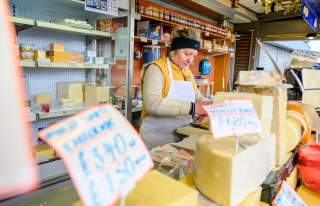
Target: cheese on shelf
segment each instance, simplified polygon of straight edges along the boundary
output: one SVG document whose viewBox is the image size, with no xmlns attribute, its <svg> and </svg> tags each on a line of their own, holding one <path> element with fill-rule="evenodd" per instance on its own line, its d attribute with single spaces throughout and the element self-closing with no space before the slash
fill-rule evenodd
<svg viewBox="0 0 320 206">
<path fill-rule="evenodd" d="M 260 201 L 262 189 L 259 185 L 258 189 L 257 189 L 253 192 L 252 192 L 247 196 L 245 200 L 241 202 L 238 206 L 260 206 Z"/>
<path fill-rule="evenodd" d="M 247 99 L 251 100 L 256 111 L 258 118 L 260 119 L 263 132 L 263 137 L 265 137 L 269 135 L 271 130 L 273 107 L 273 98 L 272 96 L 268 96 L 260 95 L 252 93 L 228 92 L 218 92 L 214 97 L 213 103 L 221 103 L 227 100 L 246 99 Z"/>
<path fill-rule="evenodd" d="M 84 90 L 85 94 L 84 101 L 86 106 L 94 106 L 98 104 L 107 103 L 109 102 L 109 94 L 110 88 L 106 86 L 96 86 L 92 84 L 85 84 L 85 86 Z"/>
<path fill-rule="evenodd" d="M 298 195 L 301 197 L 308 206 L 319 206 L 320 202 L 320 193 L 318 193 L 308 188 L 304 185 L 301 185 L 297 190 Z"/>
<path fill-rule="evenodd" d="M 311 69 L 303 69 L 301 72 L 302 77 L 302 81 L 304 89 L 320 89 L 320 72 L 319 70 Z"/>
<path fill-rule="evenodd" d="M 125 201 L 125 206 L 187 206 L 197 206 L 198 192 L 194 189 L 185 185 L 184 184 L 169 177 L 159 172 L 154 170 L 145 175 L 136 185 L 135 189 L 129 193 Z"/>
<path fill-rule="evenodd" d="M 275 139 L 274 134 L 262 139 L 258 136 L 242 137 L 238 152 L 235 149 L 236 138 L 231 137 L 220 139 L 215 139 L 210 135 L 199 137 L 197 144 L 197 148 L 194 157 L 194 173 L 196 186 L 201 192 L 211 199 L 219 204 L 224 206 L 228 205 L 233 206 L 240 204 L 246 197 L 248 195 L 255 190 L 263 183 L 269 173 L 275 166 Z"/>
<path fill-rule="evenodd" d="M 72 103 L 83 103 L 83 84 L 81 83 L 75 83 L 63 82 L 59 82 L 57 83 L 58 93 L 58 100 L 61 102 L 62 99 L 70 99 L 74 102 Z"/>
<path fill-rule="evenodd" d="M 272 127 L 271 131 L 276 135 L 276 162 L 277 166 L 281 166 L 285 163 L 286 151 L 286 123 L 287 93 L 287 89 L 291 86 L 284 84 L 280 84 L 273 87 L 241 87 L 241 91 L 257 93 L 263 95 L 273 96 L 273 112 Z"/>
<path fill-rule="evenodd" d="M 35 103 L 40 104 L 50 104 L 51 102 L 51 95 L 47 94 L 38 94 L 34 96 Z"/>
</svg>

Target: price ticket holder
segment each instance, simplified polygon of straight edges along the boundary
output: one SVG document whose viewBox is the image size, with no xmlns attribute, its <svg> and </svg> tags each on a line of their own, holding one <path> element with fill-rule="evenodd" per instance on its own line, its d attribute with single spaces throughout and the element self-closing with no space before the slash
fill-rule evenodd
<svg viewBox="0 0 320 206">
<path fill-rule="evenodd" d="M 222 103 L 203 106 L 205 111 L 207 112 L 210 120 L 211 130 L 213 134 L 213 138 L 217 139 L 232 136 L 236 136 L 236 143 L 235 148 L 237 152 L 241 144 L 240 140 L 242 136 L 249 134 L 254 134 L 261 133 L 262 131 L 260 120 L 258 118 L 255 110 L 251 100 L 230 100 Z"/>
</svg>

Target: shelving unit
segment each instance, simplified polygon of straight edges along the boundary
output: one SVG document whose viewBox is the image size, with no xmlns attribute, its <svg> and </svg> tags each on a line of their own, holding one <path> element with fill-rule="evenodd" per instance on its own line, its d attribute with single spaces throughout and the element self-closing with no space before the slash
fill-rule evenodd
<svg viewBox="0 0 320 206">
<path fill-rule="evenodd" d="M 207 55 L 216 56 L 225 55 L 223 54 L 227 54 L 231 53 L 229 51 L 219 50 L 215 49 L 211 50 L 207 48 L 202 48 L 201 51 L 207 53 Z"/>
<path fill-rule="evenodd" d="M 147 38 L 143 37 L 135 36 L 134 38 L 135 42 L 148 43 L 146 44 L 158 45 L 168 47 L 169 45 L 169 43 L 167 41 L 154 39 Z"/>
<path fill-rule="evenodd" d="M 61 69 L 65 68 L 72 69 L 110 69 L 110 65 L 108 64 L 92 64 L 82 63 L 84 64 L 76 63 L 66 63 L 48 62 L 43 62 L 25 61 L 21 61 L 21 66 L 27 68 L 52 68 Z"/>
</svg>

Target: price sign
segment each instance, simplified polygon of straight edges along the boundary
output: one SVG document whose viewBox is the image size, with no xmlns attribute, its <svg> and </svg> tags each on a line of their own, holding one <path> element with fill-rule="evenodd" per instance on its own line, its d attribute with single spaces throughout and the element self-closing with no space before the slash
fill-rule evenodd
<svg viewBox="0 0 320 206">
<path fill-rule="evenodd" d="M 208 115 L 210 119 L 211 127 L 214 137 L 215 138 L 220 138 L 234 135 L 239 136 L 239 135 L 261 133 L 262 131 L 261 124 L 258 118 L 251 100 L 230 100 L 223 103 L 203 106 Z"/>
<path fill-rule="evenodd" d="M 109 105 L 102 105 L 87 110 L 40 132 L 40 137 L 54 147 L 59 155 L 64 159 L 66 166 L 76 188 L 83 202 L 88 206 L 107 205 L 112 205 L 120 197 L 129 192 L 133 189 L 134 183 L 142 177 L 149 170 L 153 167 L 153 163 L 145 146 L 137 133 L 122 115 L 121 113 Z"/>
<path fill-rule="evenodd" d="M 307 205 L 297 194 L 288 184 L 286 181 L 283 181 L 281 187 L 281 188 L 273 202 L 273 205 L 278 206 L 307 206 Z"/>
</svg>

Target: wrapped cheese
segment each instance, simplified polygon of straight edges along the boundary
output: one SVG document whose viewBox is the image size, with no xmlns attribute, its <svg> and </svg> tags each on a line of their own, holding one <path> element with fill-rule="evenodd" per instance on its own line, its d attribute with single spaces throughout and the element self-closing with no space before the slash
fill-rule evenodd
<svg viewBox="0 0 320 206">
<path fill-rule="evenodd" d="M 197 143 L 197 148 L 194 157 L 194 168 L 195 182 L 198 189 L 209 198 L 223 206 L 234 206 L 239 204 L 245 199 L 247 195 L 254 191 L 257 187 L 263 183 L 268 174 L 275 167 L 275 138 L 273 134 L 261 140 L 259 136 L 253 137 L 242 137 L 240 143 L 241 146 L 237 152 L 235 148 L 236 140 L 234 137 L 219 139 L 214 139 L 212 136 L 208 135 L 200 137 Z"/>
</svg>

